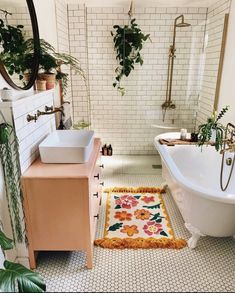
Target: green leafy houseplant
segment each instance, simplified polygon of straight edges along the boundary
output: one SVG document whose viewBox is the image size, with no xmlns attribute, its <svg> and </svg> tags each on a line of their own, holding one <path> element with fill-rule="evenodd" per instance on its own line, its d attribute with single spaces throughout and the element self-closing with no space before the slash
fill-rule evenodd
<svg viewBox="0 0 235 293">
<path fill-rule="evenodd" d="M 199 131 L 198 144 L 199 146 L 203 146 L 204 144 L 208 143 L 213 139 L 213 133 L 215 137 L 214 140 L 214 144 L 216 151 L 218 151 L 222 148 L 223 144 L 224 134 L 224 126 L 219 122 L 221 118 L 225 115 L 229 108 L 229 106 L 226 106 L 226 107 L 222 109 L 220 113 L 218 114 L 214 111 L 211 117 L 208 118 L 206 123 L 199 126 Z"/>
<path fill-rule="evenodd" d="M 56 78 L 57 81 L 61 81 L 63 90 L 63 94 L 66 95 L 68 84 L 69 78 L 69 74 L 65 73 L 61 70 L 61 66 L 65 65 L 66 66 L 70 66 L 72 70 L 74 70 L 75 74 L 82 76 L 85 80 L 85 76 L 83 70 L 81 69 L 80 62 L 74 57 L 69 54 L 65 53 L 60 53 L 56 52 L 55 48 L 43 39 L 40 39 L 40 51 L 41 51 L 39 59 L 39 71 L 48 74 L 55 74 Z M 32 45 L 33 47 L 33 42 Z"/>
<path fill-rule="evenodd" d="M 24 26 L 22 25 L 12 26 L 7 24 L 0 18 L 0 45 L 2 48 L 0 55 L 0 59 L 3 63 L 7 69 L 10 75 L 18 74 L 19 80 L 23 80 L 25 72 L 27 68 L 27 64 L 32 64 L 33 53 L 33 49 L 25 39 L 25 35 L 23 31 Z"/>
<path fill-rule="evenodd" d="M 12 227 L 16 240 L 21 244 L 24 240 L 24 232 L 23 234 L 24 227 L 22 227 L 22 223 L 20 215 L 22 204 L 22 198 L 21 177 L 21 172 L 19 160 L 19 147 L 18 140 L 16 136 L 15 132 L 12 126 L 6 123 L 5 118 L 0 110 L 0 116 L 2 116 L 4 123 L 0 124 L 0 161 L 2 165 L 3 172 L 6 192 L 12 223 Z"/>
<path fill-rule="evenodd" d="M 29 73 L 30 74 L 34 56 L 34 48 L 35 44 L 33 38 L 25 39 L 24 29 L 23 25 L 14 26 L 6 25 L 2 19 L 0 19 L 0 45 L 3 49 L 0 55 L 0 59 L 6 67 L 10 75 L 18 74 L 20 80 L 26 83 L 26 78 L 25 74 Z M 69 54 L 56 52 L 55 48 L 43 39 L 40 39 L 39 69 L 43 73 L 51 75 L 55 75 L 55 79 L 59 82 L 60 80 L 62 85 L 63 91 L 63 95 L 66 95 L 68 84 L 69 78 L 69 74 L 62 71 L 60 66 L 70 66 L 72 70 L 74 70 L 75 74 L 79 74 L 81 76 L 85 79 L 84 71 L 81 69 L 79 61 L 74 57 Z"/>
<path fill-rule="evenodd" d="M 2 269 L 0 269 L 0 290 L 3 292 L 46 292 L 46 286 L 43 281 L 39 274 L 32 271 L 20 264 L 11 262 L 5 260 L 3 266 L 5 267 Z M 5 235 L 0 229 L 0 245 L 3 251 L 9 250 L 13 249 L 13 241 L 5 236 Z"/>
<path fill-rule="evenodd" d="M 121 80 L 124 76 L 128 77 L 134 68 L 135 64 L 140 63 L 138 64 L 143 65 L 143 59 L 140 53 L 143 47 L 144 42 L 150 39 L 150 34 L 144 35 L 138 25 L 135 21 L 135 19 L 130 20 L 130 25 L 126 25 L 123 27 L 118 26 L 120 25 L 116 25 L 112 28 L 116 29 L 116 33 L 111 32 L 111 34 L 114 38 L 113 39 L 114 43 L 114 47 L 117 53 L 116 59 L 119 61 L 119 65 L 116 69 L 116 80 L 113 84 L 113 86 L 118 88 L 122 95 L 126 94 L 125 93 L 125 89 L 120 85 Z"/>
<path fill-rule="evenodd" d="M 4 144 L 7 143 L 8 140 L 10 135 L 11 129 L 11 128 L 7 123 L 4 123 L 0 124 L 0 144 Z"/>
</svg>

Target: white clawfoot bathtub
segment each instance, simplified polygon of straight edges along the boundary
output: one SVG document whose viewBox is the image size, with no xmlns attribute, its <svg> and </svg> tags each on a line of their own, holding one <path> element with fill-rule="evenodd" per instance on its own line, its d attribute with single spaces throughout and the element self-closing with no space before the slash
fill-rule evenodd
<svg viewBox="0 0 235 293">
<path fill-rule="evenodd" d="M 194 145 L 186 145 L 166 146 L 159 143 L 159 138 L 179 138 L 181 133 L 165 133 L 156 137 L 154 142 L 155 146 L 160 154 L 162 160 L 163 176 L 182 215 L 185 222 L 185 226 L 191 232 L 192 236 L 188 242 L 189 248 L 195 248 L 199 239 L 201 236 L 224 237 L 235 236 L 235 170 L 233 173 L 230 185 L 226 192 L 222 192 L 220 188 L 220 177 L 221 155 L 210 146 L 201 148 Z M 226 180 L 228 173 L 230 167 L 226 166 L 224 180 Z M 225 156 L 231 157 L 234 155 L 228 152 Z"/>
</svg>

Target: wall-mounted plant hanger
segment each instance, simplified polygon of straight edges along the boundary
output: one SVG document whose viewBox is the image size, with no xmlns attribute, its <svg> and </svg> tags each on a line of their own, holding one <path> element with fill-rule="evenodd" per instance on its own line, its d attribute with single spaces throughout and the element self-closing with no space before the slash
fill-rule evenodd
<svg viewBox="0 0 235 293">
<path fill-rule="evenodd" d="M 114 84 L 113 82 L 113 87 L 117 88 L 119 92 L 123 95 L 125 94 L 125 89 L 121 85 L 121 81 L 124 76 L 128 77 L 130 75 L 131 71 L 135 69 L 135 64 L 139 64 L 142 66 L 144 62 L 140 52 L 142 50 L 144 42 L 150 39 L 150 34 L 144 35 L 133 17 L 133 1 L 131 1 L 130 9 L 128 13 L 129 19 L 129 24 L 122 27 L 118 25 L 114 25 L 113 27 L 116 31 L 115 33 L 111 32 L 112 37 L 113 35 L 114 47 L 117 54 L 116 59 L 118 60 L 119 64 L 115 71 L 117 75 L 116 76 Z"/>
</svg>

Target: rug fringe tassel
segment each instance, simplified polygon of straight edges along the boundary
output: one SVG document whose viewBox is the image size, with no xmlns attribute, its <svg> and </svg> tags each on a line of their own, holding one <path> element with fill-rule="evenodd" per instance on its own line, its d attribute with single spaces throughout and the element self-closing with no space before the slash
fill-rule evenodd
<svg viewBox="0 0 235 293">
<path fill-rule="evenodd" d="M 183 239 L 167 239 L 163 238 L 159 239 L 149 238 L 148 239 L 140 238 L 133 239 L 127 238 L 122 239 L 118 238 L 113 238 L 109 239 L 107 238 L 103 238 L 105 239 L 101 239 L 95 240 L 95 245 L 103 248 L 114 249 L 124 249 L 128 248 L 137 249 L 147 249 L 162 248 L 177 249 L 181 249 L 187 246 L 187 242 Z"/>
<path fill-rule="evenodd" d="M 125 192 L 136 193 L 158 193 L 162 194 L 165 193 L 165 190 L 161 188 L 151 187 L 140 187 L 136 188 L 126 187 L 116 187 L 114 188 L 109 188 L 104 190 L 105 193 L 114 192 L 121 193 Z"/>
</svg>

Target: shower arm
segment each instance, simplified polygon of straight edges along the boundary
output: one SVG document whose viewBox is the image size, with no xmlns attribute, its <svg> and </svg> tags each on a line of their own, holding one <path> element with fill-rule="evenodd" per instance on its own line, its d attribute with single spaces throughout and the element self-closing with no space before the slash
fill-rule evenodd
<svg viewBox="0 0 235 293">
<path fill-rule="evenodd" d="M 180 15 L 175 19 L 174 26 L 173 40 L 173 44 L 171 46 L 170 52 L 171 50 L 171 57 L 170 55 L 172 61 L 171 64 L 170 72 L 169 87 L 169 93 L 167 98 L 167 102 L 169 106 L 171 105 L 172 101 L 171 96 L 172 98 L 172 88 L 173 78 L 174 62 L 176 47 L 175 48 L 176 40 L 176 35 L 177 23 L 179 19 L 182 19 L 182 23 L 184 23 L 184 15 Z"/>
<path fill-rule="evenodd" d="M 172 48 L 173 50 L 173 54 L 175 51 L 176 36 L 176 33 L 177 23 L 179 19 L 182 19 L 182 21 L 180 22 L 184 23 L 184 15 L 181 15 L 177 17 L 174 22 L 174 27 L 173 42 Z"/>
</svg>

